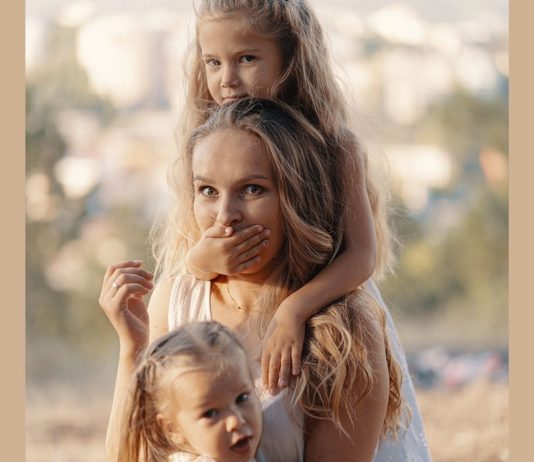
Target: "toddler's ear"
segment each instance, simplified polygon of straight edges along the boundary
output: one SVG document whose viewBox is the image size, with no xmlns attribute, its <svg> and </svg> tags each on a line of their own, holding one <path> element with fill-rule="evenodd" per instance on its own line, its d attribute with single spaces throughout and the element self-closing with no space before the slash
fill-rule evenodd
<svg viewBox="0 0 534 462">
<path fill-rule="evenodd" d="M 171 442 L 180 450 L 184 450 L 187 445 L 185 440 L 172 421 L 161 413 L 157 413 L 156 419 L 158 424 L 163 430 L 168 437 Z"/>
</svg>

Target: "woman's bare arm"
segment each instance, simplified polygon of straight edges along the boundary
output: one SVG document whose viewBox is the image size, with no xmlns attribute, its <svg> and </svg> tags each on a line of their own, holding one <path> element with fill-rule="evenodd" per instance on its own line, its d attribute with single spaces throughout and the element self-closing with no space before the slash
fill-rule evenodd
<svg viewBox="0 0 534 462">
<path fill-rule="evenodd" d="M 147 310 L 141 302 L 137 308 L 139 318 L 143 317 L 143 322 L 139 322 L 123 310 L 121 315 L 119 310 L 113 308 L 112 304 L 101 299 L 101 304 L 118 332 L 120 343 L 120 351 L 113 400 L 106 435 L 106 449 L 107 459 L 111 461 L 117 460 L 121 418 L 121 411 L 126 398 L 131 378 L 134 371 L 137 357 L 148 344 L 168 331 L 167 313 L 172 280 L 158 285 L 154 290 Z M 121 329 L 115 319 L 119 320 L 121 324 L 128 327 Z M 146 316 L 141 316 L 144 310 Z M 139 338 L 135 339 L 136 333 Z M 110 284 L 105 282 L 104 286 Z"/>
<path fill-rule="evenodd" d="M 368 345 L 369 359 L 374 370 L 374 383 L 372 389 L 357 406 L 352 416 L 352 425 L 349 415 L 342 416 L 342 423 L 349 434 L 350 438 L 339 431 L 332 421 L 308 419 L 306 423 L 307 436 L 305 462 L 325 462 L 329 461 L 344 462 L 369 462 L 373 460 L 382 430 L 386 414 L 389 394 L 389 376 L 386 360 L 384 338 L 380 328 L 376 326 Z M 347 390 L 347 397 L 359 393 L 360 384 L 355 383 L 352 390 Z"/>
</svg>

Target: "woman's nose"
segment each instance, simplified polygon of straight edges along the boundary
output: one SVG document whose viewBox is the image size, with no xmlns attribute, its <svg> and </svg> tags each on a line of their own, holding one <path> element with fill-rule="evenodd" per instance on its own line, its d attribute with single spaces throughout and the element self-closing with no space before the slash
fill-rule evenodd
<svg viewBox="0 0 534 462">
<path fill-rule="evenodd" d="M 223 226 L 234 226 L 239 223 L 242 219 L 242 213 L 236 201 L 229 198 L 223 198 L 219 201 L 219 205 L 216 219 L 217 223 Z"/>
<path fill-rule="evenodd" d="M 235 68 L 233 65 L 228 65 L 224 67 L 223 72 L 221 83 L 222 86 L 228 88 L 236 87 L 239 82 L 239 77 Z"/>
</svg>

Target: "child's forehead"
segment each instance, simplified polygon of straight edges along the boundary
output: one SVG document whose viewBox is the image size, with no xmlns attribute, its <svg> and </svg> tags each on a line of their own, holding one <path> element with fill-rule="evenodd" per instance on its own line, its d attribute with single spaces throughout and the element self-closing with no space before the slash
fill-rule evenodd
<svg viewBox="0 0 534 462">
<path fill-rule="evenodd" d="M 207 402 L 220 396 L 222 391 L 228 392 L 231 396 L 241 391 L 243 387 L 252 385 L 252 379 L 247 366 L 241 359 L 233 361 L 225 361 L 226 364 L 218 367 L 214 364 L 208 364 L 198 367 L 183 368 L 175 377 L 173 381 L 175 392 L 180 396 L 187 396 L 191 403 L 195 402 L 195 406 L 200 402 Z"/>
<path fill-rule="evenodd" d="M 268 28 L 268 19 L 249 14 L 245 9 L 241 8 L 229 11 L 207 11 L 203 14 L 199 14 L 197 18 L 197 31 L 202 28 L 203 25 L 211 23 L 218 23 L 233 28 L 239 27 L 242 32 L 253 33 L 259 35 L 266 35 Z"/>
</svg>

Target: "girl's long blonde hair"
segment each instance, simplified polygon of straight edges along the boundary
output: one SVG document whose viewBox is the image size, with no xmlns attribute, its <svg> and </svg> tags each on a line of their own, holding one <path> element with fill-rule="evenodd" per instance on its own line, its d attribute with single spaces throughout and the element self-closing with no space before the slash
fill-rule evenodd
<svg viewBox="0 0 534 462">
<path fill-rule="evenodd" d="M 198 25 L 204 17 L 219 17 L 230 16 L 240 13 L 244 24 L 252 28 L 255 32 L 277 41 L 281 46 L 284 65 L 283 73 L 277 82 L 273 82 L 274 96 L 300 111 L 319 130 L 327 145 L 328 155 L 334 159 L 336 180 L 348 195 L 355 190 L 353 183 L 359 169 L 363 168 L 367 191 L 373 216 L 377 244 L 376 255 L 375 278 L 379 277 L 392 267 L 393 261 L 392 243 L 394 239 L 388 222 L 389 192 L 385 173 L 382 169 L 370 168 L 367 152 L 352 130 L 347 102 L 334 75 L 332 63 L 321 25 L 306 0 L 202 0 L 194 2 Z M 183 156 L 185 148 L 182 140 L 188 140 L 193 130 L 206 121 L 211 113 L 217 106 L 209 92 L 198 37 L 190 49 L 189 58 L 185 67 L 185 105 L 178 134 L 179 148 Z M 175 269 L 158 264 L 157 269 L 163 275 Z M 182 186 L 176 183 L 176 177 L 170 176 L 171 189 L 175 191 Z"/>
<path fill-rule="evenodd" d="M 192 158 L 196 144 L 216 131 L 227 129 L 243 130 L 259 138 L 264 145 L 272 169 L 274 182 L 277 187 L 281 222 L 285 240 L 269 279 L 264 285 L 256 307 L 263 310 L 266 321 L 287 295 L 304 285 L 328 263 L 339 247 L 343 232 L 340 227 L 345 210 L 344 192 L 336 181 L 337 165 L 328 151 L 329 147 L 321 132 L 298 111 L 283 103 L 265 99 L 245 99 L 217 108 L 208 120 L 194 131 L 186 146 L 186 155 L 174 165 L 173 173 L 182 184 L 182 188 L 176 191 L 179 201 L 162 237 L 174 245 L 164 255 L 166 267 L 173 268 L 184 259 L 192 243 L 197 241 L 200 231 L 193 217 L 193 197 Z M 401 376 L 398 364 L 391 355 L 383 321 L 383 314 L 371 297 L 359 289 L 311 319 L 303 370 L 307 371 L 297 379 L 295 399 L 309 416 L 332 419 L 342 429 L 341 415 L 345 411 L 351 411 L 354 405 L 368 393 L 373 383 L 373 373 L 366 351 L 367 327 L 377 324 L 384 335 L 390 382 L 390 396 L 385 428 L 390 430 L 395 428 L 399 418 Z M 362 391 L 355 401 L 341 399 L 343 392 L 349 389 L 356 379 Z"/>
<path fill-rule="evenodd" d="M 224 372 L 229 365 L 235 365 L 237 361 L 247 361 L 247 357 L 240 342 L 232 331 L 219 323 L 211 321 L 190 323 L 180 327 L 152 343 L 140 358 L 131 380 L 129 393 L 122 411 L 123 415 L 119 436 L 117 462 L 167 462 L 170 455 L 178 451 L 190 451 L 186 444 L 175 439 L 169 431 L 167 424 L 173 409 L 173 384 L 185 367 L 189 370 L 209 368 L 213 372 Z"/>
</svg>

